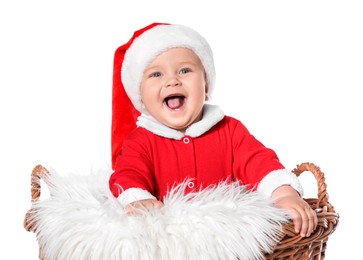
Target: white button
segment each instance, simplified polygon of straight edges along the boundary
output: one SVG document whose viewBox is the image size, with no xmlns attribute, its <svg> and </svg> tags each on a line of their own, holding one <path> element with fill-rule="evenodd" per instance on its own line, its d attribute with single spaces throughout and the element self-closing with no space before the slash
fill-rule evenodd
<svg viewBox="0 0 363 260">
<path fill-rule="evenodd" d="M 183 141 L 186 145 L 187 144 L 190 142 L 190 139 L 186 137 L 184 139 L 183 137 Z"/>
<path fill-rule="evenodd" d="M 195 185 L 194 182 L 190 181 L 189 183 L 188 181 L 188 186 L 190 189 L 194 188 Z"/>
</svg>

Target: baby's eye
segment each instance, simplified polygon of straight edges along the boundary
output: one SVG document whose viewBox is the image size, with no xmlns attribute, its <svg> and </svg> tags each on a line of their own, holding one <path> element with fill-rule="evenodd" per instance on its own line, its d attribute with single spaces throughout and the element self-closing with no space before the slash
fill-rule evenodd
<svg viewBox="0 0 363 260">
<path fill-rule="evenodd" d="M 180 70 L 180 74 L 185 74 L 191 71 L 189 68 L 184 68 Z"/>
<path fill-rule="evenodd" d="M 159 72 L 154 72 L 152 73 L 151 73 L 150 77 L 160 77 L 161 75 L 161 73 Z"/>
</svg>

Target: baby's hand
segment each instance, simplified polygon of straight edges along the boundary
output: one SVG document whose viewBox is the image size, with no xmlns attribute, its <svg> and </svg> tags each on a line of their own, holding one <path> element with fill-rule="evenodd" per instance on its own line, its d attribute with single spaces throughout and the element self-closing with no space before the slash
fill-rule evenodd
<svg viewBox="0 0 363 260">
<path fill-rule="evenodd" d="M 275 206 L 282 209 L 286 209 L 290 214 L 292 218 L 294 226 L 295 232 L 300 233 L 301 237 L 310 236 L 315 229 L 317 225 L 318 221 L 316 213 L 305 200 L 302 199 L 294 189 L 290 186 L 281 186 L 273 192 L 272 197 L 275 202 Z"/>
<path fill-rule="evenodd" d="M 144 208 L 145 208 L 148 210 L 149 210 L 156 207 L 157 208 L 161 208 L 165 205 L 162 202 L 154 199 L 147 199 L 143 200 L 135 201 L 127 205 L 124 210 L 125 210 L 126 214 L 131 216 L 135 214 L 135 209 Z"/>
</svg>

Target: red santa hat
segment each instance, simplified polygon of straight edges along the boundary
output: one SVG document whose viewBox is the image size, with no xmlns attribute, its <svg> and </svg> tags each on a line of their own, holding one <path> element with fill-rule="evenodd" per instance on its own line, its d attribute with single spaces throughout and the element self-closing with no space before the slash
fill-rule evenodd
<svg viewBox="0 0 363 260">
<path fill-rule="evenodd" d="M 117 49 L 114 56 L 113 82 L 112 103 L 112 123 L 111 138 L 112 160 L 112 167 L 114 168 L 117 155 L 120 153 L 123 142 L 127 136 L 136 126 L 136 121 L 142 110 L 142 105 L 140 91 L 140 85 L 143 74 L 147 66 L 160 54 L 168 49 L 181 47 L 191 49 L 200 59 L 204 67 L 206 73 L 208 88 L 208 96 L 210 99 L 215 83 L 215 71 L 212 51 L 207 41 L 199 33 L 192 29 L 182 25 L 159 23 L 153 23 L 135 32 L 132 37 L 128 42 Z"/>
</svg>

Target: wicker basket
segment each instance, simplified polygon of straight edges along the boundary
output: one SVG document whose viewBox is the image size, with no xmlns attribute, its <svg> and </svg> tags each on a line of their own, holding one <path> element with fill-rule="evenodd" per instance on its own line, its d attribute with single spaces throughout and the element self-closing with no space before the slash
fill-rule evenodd
<svg viewBox="0 0 363 260">
<path fill-rule="evenodd" d="M 314 232 L 308 237 L 302 237 L 294 232 L 293 226 L 291 223 L 283 226 L 283 234 L 273 252 L 265 255 L 266 260 L 277 259 L 324 259 L 328 237 L 334 232 L 338 224 L 339 216 L 335 211 L 333 206 L 329 203 L 324 174 L 319 167 L 311 163 L 302 163 L 295 168 L 293 171 L 298 177 L 303 171 L 310 171 L 314 176 L 317 182 L 318 190 L 318 198 L 305 199 L 311 207 L 317 212 L 318 218 L 318 226 Z M 39 200 L 41 192 L 41 180 L 44 180 L 47 185 L 48 170 L 39 164 L 33 170 L 31 176 L 31 202 L 33 203 Z M 32 218 L 32 208 L 25 214 L 24 227 L 27 231 L 35 232 L 34 221 Z M 44 259 L 41 248 L 39 248 L 39 258 Z"/>
<path fill-rule="evenodd" d="M 266 255 L 266 260 L 275 259 L 324 259 L 328 238 L 335 230 L 338 224 L 339 216 L 335 211 L 333 206 L 329 203 L 324 174 L 319 167 L 311 163 L 302 163 L 295 168 L 293 171 L 298 177 L 303 171 L 310 171 L 314 176 L 317 182 L 318 192 L 318 198 L 313 198 L 305 199 L 312 208 L 317 212 L 318 218 L 318 226 L 314 232 L 308 237 L 302 237 L 294 232 L 293 224 L 285 225 L 284 228 L 284 238 L 283 236 L 272 254 Z"/>
</svg>

